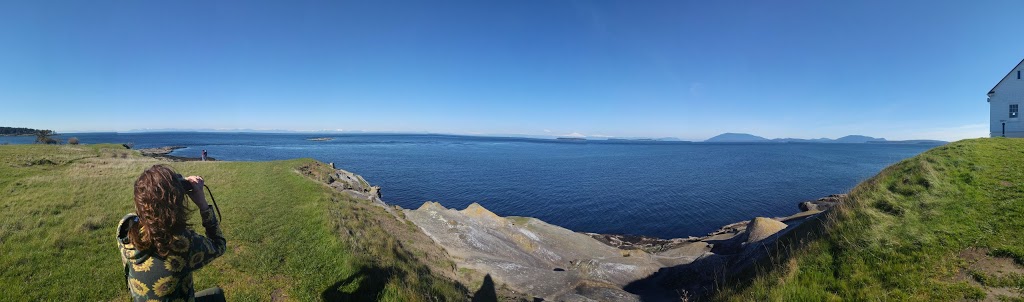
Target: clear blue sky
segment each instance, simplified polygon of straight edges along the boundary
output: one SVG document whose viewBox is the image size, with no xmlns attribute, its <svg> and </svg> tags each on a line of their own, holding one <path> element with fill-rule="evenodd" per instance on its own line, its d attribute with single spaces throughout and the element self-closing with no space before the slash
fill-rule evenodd
<svg viewBox="0 0 1024 302">
<path fill-rule="evenodd" d="M 423 1 L 98 1 L 2 1 L 0 10 L 0 125 L 80 131 L 174 128 L 405 131 L 451 133 L 671 137 L 703 139 L 722 132 L 746 132 L 768 137 L 833 137 L 856 133 L 893 139 L 927 138 L 954 139 L 987 135 L 988 114 L 985 93 L 1024 57 L 1022 1 Z"/>
</svg>

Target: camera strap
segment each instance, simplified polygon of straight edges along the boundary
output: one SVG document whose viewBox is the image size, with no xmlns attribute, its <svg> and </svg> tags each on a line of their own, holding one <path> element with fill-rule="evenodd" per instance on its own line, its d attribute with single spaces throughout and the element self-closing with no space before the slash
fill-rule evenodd
<svg viewBox="0 0 1024 302">
<path fill-rule="evenodd" d="M 222 221 L 222 216 L 211 189 L 207 186 L 205 184 L 203 185 L 207 192 L 209 193 L 212 204 L 216 211 L 218 222 Z"/>
</svg>

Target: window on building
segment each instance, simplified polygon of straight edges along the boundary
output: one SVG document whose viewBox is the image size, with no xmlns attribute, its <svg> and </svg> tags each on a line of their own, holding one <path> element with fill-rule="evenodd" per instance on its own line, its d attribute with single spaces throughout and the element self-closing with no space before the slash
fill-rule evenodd
<svg viewBox="0 0 1024 302">
<path fill-rule="evenodd" d="M 1017 79 L 1021 79 L 1021 72 L 1019 69 L 1017 72 Z"/>
<path fill-rule="evenodd" d="M 1018 104 L 1011 104 L 1009 108 L 1009 118 L 1017 118 L 1018 116 Z"/>
</svg>

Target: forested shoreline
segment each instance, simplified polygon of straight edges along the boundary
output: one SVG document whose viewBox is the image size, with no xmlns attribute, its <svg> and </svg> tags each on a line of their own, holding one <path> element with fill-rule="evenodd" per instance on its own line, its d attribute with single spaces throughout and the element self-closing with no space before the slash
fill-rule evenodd
<svg viewBox="0 0 1024 302">
<path fill-rule="evenodd" d="M 36 134 L 39 130 L 37 129 L 26 128 L 14 127 L 0 127 L 0 135 L 6 136 L 25 135 L 32 135 Z"/>
</svg>

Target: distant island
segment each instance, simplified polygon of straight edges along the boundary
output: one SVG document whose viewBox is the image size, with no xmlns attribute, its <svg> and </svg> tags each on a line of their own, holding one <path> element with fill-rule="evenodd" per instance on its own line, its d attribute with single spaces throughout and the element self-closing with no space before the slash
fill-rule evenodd
<svg viewBox="0 0 1024 302">
<path fill-rule="evenodd" d="M 822 138 L 813 139 L 783 138 L 769 139 L 751 134 L 743 133 L 724 133 L 705 140 L 704 142 L 727 143 L 864 143 L 887 144 L 943 144 L 948 142 L 936 140 L 916 140 L 890 141 L 883 138 L 878 138 L 860 135 L 848 135 L 836 139 Z"/>
<path fill-rule="evenodd" d="M 690 142 L 688 141 L 684 141 L 674 137 L 650 138 L 644 138 L 608 138 L 607 141 L 616 141 L 639 142 Z"/>
<path fill-rule="evenodd" d="M 646 138 L 629 139 L 623 138 L 609 138 L 608 141 L 657 141 L 656 139 Z"/>
<path fill-rule="evenodd" d="M 0 127 L 0 136 L 15 136 L 30 135 L 34 135 L 41 130 L 28 128 L 12 127 Z"/>
</svg>

